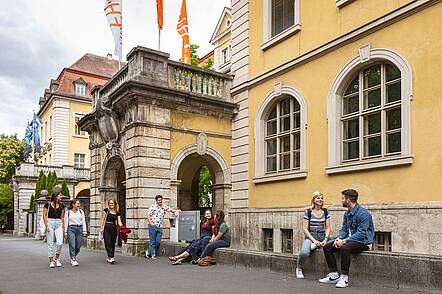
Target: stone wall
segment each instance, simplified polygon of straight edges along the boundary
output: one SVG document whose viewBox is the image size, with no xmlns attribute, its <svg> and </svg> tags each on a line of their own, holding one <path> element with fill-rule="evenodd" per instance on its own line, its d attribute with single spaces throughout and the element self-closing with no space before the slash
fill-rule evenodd
<svg viewBox="0 0 442 294">
<path fill-rule="evenodd" d="M 376 232 L 391 232 L 392 252 L 399 252 L 411 254 L 423 254 L 442 255 L 442 224 L 442 202 L 433 202 L 431 203 L 409 203 L 399 204 L 365 205 L 372 214 Z M 282 208 L 280 209 L 233 209 L 229 212 L 230 224 L 232 229 L 233 239 L 232 248 L 263 251 L 264 246 L 263 229 L 273 229 L 273 244 L 274 252 L 281 252 L 281 229 L 293 229 L 294 253 L 299 252 L 303 238 L 302 225 L 302 217 L 306 208 Z M 336 236 L 341 224 L 344 211 L 342 207 L 333 206 L 328 208 L 331 218 L 331 236 Z"/>
</svg>

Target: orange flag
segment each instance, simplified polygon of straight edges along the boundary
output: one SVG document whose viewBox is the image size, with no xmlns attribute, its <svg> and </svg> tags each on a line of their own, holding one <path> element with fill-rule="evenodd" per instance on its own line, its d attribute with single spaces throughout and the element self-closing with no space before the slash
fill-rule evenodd
<svg viewBox="0 0 442 294">
<path fill-rule="evenodd" d="M 162 30 L 163 26 L 163 0 L 158 0 L 156 1 L 157 7 L 157 20 L 159 29 Z"/>
<path fill-rule="evenodd" d="M 190 45 L 189 40 L 188 21 L 187 17 L 186 0 L 183 0 L 180 14 L 177 26 L 177 31 L 180 35 L 181 36 L 183 41 L 182 48 L 182 62 L 184 63 L 191 64 Z"/>
</svg>

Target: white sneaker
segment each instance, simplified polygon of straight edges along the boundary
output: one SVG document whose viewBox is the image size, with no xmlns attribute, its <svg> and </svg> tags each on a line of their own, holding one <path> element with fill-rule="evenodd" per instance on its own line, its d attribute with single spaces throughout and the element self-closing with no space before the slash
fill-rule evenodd
<svg viewBox="0 0 442 294">
<path fill-rule="evenodd" d="M 54 268 L 55 266 L 55 262 L 53 261 L 51 261 L 49 265 L 50 268 Z"/>
<path fill-rule="evenodd" d="M 72 261 L 72 266 L 77 266 L 80 264 L 75 260 Z"/>
<path fill-rule="evenodd" d="M 303 274 L 302 269 L 296 268 L 296 278 L 300 279 L 304 279 L 304 275 Z"/>
<path fill-rule="evenodd" d="M 106 262 L 111 263 L 111 258 L 107 257 L 106 260 Z"/>
<path fill-rule="evenodd" d="M 156 260 L 158 258 L 154 255 L 150 257 L 152 258 L 150 259 Z"/>
<path fill-rule="evenodd" d="M 61 262 L 57 259 L 56 261 L 55 259 L 55 263 L 56 267 L 62 267 L 62 266 Z"/>
<path fill-rule="evenodd" d="M 319 280 L 320 283 L 323 283 L 334 284 L 338 282 L 340 277 L 339 274 L 340 273 L 334 272 L 332 273 L 327 274 L 327 276 Z"/>
<path fill-rule="evenodd" d="M 111 258 L 110 261 L 111 264 L 114 264 L 115 263 L 115 259 L 113 258 Z"/>
<path fill-rule="evenodd" d="M 348 276 L 346 275 L 341 275 L 339 280 L 336 285 L 336 288 L 344 288 L 348 287 Z"/>
</svg>

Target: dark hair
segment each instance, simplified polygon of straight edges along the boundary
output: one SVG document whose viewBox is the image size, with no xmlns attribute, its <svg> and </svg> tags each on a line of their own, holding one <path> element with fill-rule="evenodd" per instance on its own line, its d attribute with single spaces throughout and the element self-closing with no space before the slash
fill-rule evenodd
<svg viewBox="0 0 442 294">
<path fill-rule="evenodd" d="M 62 193 L 58 191 L 53 191 L 51 195 L 51 203 L 53 203 L 55 208 L 56 205 L 57 197 L 57 196 Z"/>
<path fill-rule="evenodd" d="M 225 215 L 223 211 L 221 210 L 217 210 L 215 213 L 214 223 L 213 232 L 214 235 L 217 235 L 219 231 L 220 226 L 224 221 Z"/>
<path fill-rule="evenodd" d="M 163 196 L 161 195 L 157 195 L 155 196 L 155 200 L 156 202 L 159 198 L 163 198 Z"/>
<path fill-rule="evenodd" d="M 73 206 L 77 203 L 75 202 L 80 202 L 80 200 L 76 198 L 75 198 L 71 200 L 70 201 L 69 206 L 69 210 L 73 209 Z"/>
<path fill-rule="evenodd" d="M 356 190 L 352 189 L 346 189 L 341 192 L 344 196 L 345 198 L 350 200 L 352 203 L 356 203 L 358 199 L 358 192 Z"/>
</svg>

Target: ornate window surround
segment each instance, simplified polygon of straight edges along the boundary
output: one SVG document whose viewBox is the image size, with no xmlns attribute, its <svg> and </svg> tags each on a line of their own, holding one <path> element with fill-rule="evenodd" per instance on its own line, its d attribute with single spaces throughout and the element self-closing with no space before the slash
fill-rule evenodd
<svg viewBox="0 0 442 294">
<path fill-rule="evenodd" d="M 306 139 L 307 117 L 307 104 L 305 98 L 299 90 L 289 86 L 284 86 L 280 83 L 275 85 L 275 86 L 273 91 L 269 93 L 262 103 L 258 110 L 255 121 L 254 129 L 255 145 L 255 175 L 253 179 L 255 184 L 260 183 L 267 182 L 300 178 L 304 178 L 307 176 L 306 165 Z M 270 110 L 280 98 L 285 95 L 288 95 L 297 100 L 300 105 L 301 111 L 301 125 L 300 160 L 300 166 L 298 170 L 285 171 L 281 172 L 266 174 L 265 167 L 266 167 L 265 152 L 265 143 L 266 117 Z"/>
<path fill-rule="evenodd" d="M 341 70 L 338 74 L 333 83 L 327 99 L 328 135 L 328 165 L 325 170 L 327 174 L 356 171 L 391 166 L 409 164 L 413 163 L 413 158 L 411 154 L 411 111 L 412 89 L 412 72 L 411 67 L 405 58 L 398 53 L 390 49 L 382 48 L 372 48 L 370 43 L 359 48 L 359 55 L 350 60 Z M 350 81 L 356 73 L 366 66 L 378 61 L 389 61 L 399 68 L 401 72 L 401 115 L 402 119 L 401 142 L 401 154 L 397 156 L 379 158 L 371 160 L 361 160 L 356 162 L 346 163 L 342 163 L 341 136 L 341 130 L 340 119 L 342 94 Z"/>
</svg>

